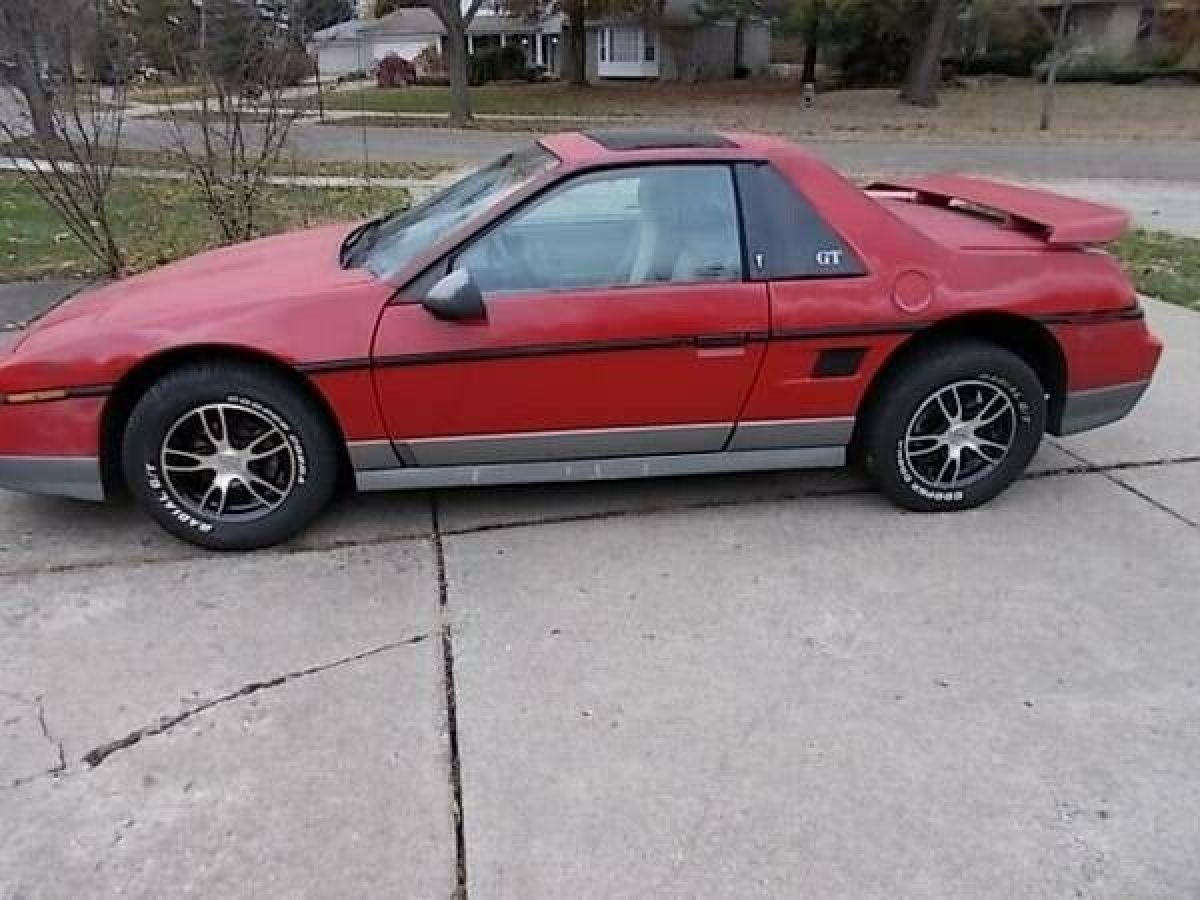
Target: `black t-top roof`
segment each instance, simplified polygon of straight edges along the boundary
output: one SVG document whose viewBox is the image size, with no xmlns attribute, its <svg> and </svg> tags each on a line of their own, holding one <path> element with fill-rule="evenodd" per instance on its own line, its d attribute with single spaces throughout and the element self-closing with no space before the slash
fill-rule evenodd
<svg viewBox="0 0 1200 900">
<path fill-rule="evenodd" d="M 611 129 L 584 131 L 589 139 L 612 151 L 637 151 L 635 150 L 706 148 L 710 149 L 729 148 L 737 146 L 721 135 L 709 132 L 695 132 L 679 130 L 653 129 L 625 130 Z"/>
</svg>

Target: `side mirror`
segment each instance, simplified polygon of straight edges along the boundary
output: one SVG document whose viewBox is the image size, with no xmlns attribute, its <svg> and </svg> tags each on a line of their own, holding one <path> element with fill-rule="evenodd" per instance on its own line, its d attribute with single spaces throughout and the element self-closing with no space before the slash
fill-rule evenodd
<svg viewBox="0 0 1200 900">
<path fill-rule="evenodd" d="M 424 308 L 437 318 L 450 321 L 474 321 L 486 319 L 486 308 L 482 293 L 478 286 L 467 269 L 459 269 L 448 274 L 435 283 L 426 294 L 422 302 Z"/>
</svg>

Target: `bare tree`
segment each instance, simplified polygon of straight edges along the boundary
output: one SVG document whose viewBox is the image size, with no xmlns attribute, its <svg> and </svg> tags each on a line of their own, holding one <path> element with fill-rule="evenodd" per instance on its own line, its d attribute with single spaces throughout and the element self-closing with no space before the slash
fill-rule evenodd
<svg viewBox="0 0 1200 900">
<path fill-rule="evenodd" d="M 1056 80 L 1060 64 L 1064 53 L 1065 47 L 1067 28 L 1071 12 L 1072 0 L 1064 0 L 1059 12 L 1058 20 L 1055 32 L 1055 38 L 1046 74 L 1043 102 L 1040 124 L 1040 131 L 1049 131 L 1052 125 Z"/>
<path fill-rule="evenodd" d="M 0 0 L 0 32 L 3 36 L 3 53 L 11 62 L 28 110 L 12 119 L 0 117 L 0 136 L 6 141 L 0 151 L 17 165 L 18 172 L 40 199 L 57 212 L 70 231 L 111 276 L 122 273 L 125 258 L 115 237 L 109 201 L 122 135 L 127 77 L 124 67 L 129 52 L 117 9 L 104 0 Z M 103 98 L 96 88 L 83 89 L 74 76 L 75 62 L 87 54 L 96 68 L 103 67 L 110 84 Z"/>
<path fill-rule="evenodd" d="M 483 0 L 471 0 L 465 8 L 459 0 L 430 0 L 429 7 L 439 19 L 446 31 L 446 58 L 450 84 L 450 98 L 449 121 L 452 126 L 464 126 L 472 119 L 468 85 L 467 30 L 481 7 Z"/>
<path fill-rule="evenodd" d="M 33 0 L 0 0 L 0 80 L 19 92 L 29 112 L 29 122 L 35 135 L 44 139 L 52 137 L 54 133 L 50 107 L 50 95 L 46 77 L 48 69 L 45 34 L 40 33 L 45 27 L 45 10 L 37 9 Z"/>
<path fill-rule="evenodd" d="M 290 89 L 312 70 L 303 70 L 312 63 L 289 42 L 278 21 L 259 16 L 255 7 L 232 0 L 203 0 L 195 10 L 198 20 L 178 23 L 181 28 L 196 28 L 200 38 L 188 67 L 198 79 L 199 95 L 168 96 L 166 111 L 170 124 L 171 150 L 195 179 L 208 210 L 224 239 L 230 243 L 257 236 L 264 191 L 279 165 L 292 127 L 305 110 L 305 102 Z"/>
<path fill-rule="evenodd" d="M 939 104 L 937 90 L 941 79 L 941 59 L 951 19 L 956 7 L 956 0 L 934 0 L 930 21 L 920 48 L 913 59 L 906 85 L 901 94 L 901 99 L 918 106 L 935 107 Z"/>
</svg>

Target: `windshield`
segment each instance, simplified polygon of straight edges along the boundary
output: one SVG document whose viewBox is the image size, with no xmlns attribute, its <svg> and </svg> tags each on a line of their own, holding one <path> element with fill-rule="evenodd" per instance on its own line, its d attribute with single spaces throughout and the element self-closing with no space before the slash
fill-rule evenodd
<svg viewBox="0 0 1200 900">
<path fill-rule="evenodd" d="M 507 154 L 407 211 L 389 216 L 370 224 L 367 239 L 369 248 L 360 262 L 377 277 L 385 279 L 397 272 L 440 239 L 499 202 L 557 164 L 557 158 L 539 145 L 535 144 Z"/>
</svg>

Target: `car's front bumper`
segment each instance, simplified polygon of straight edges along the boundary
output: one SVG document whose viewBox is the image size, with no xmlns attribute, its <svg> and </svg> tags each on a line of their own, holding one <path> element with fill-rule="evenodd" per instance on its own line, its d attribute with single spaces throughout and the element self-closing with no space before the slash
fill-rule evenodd
<svg viewBox="0 0 1200 900">
<path fill-rule="evenodd" d="M 59 400 L 21 404 L 0 403 L 0 488 L 30 493 L 58 495 L 96 501 L 103 500 L 105 496 L 101 474 L 99 439 L 104 400 L 100 397 L 78 397 Z"/>
<path fill-rule="evenodd" d="M 53 495 L 92 501 L 104 501 L 105 495 L 99 459 L 95 457 L 7 456 L 0 455 L 0 488 L 27 493 Z"/>
</svg>

